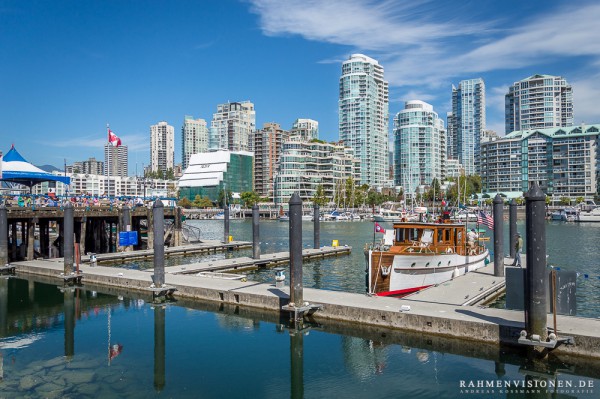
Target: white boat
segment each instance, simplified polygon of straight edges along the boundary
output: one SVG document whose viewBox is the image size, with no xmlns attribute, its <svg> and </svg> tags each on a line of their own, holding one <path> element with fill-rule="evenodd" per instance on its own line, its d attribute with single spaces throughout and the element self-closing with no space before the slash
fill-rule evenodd
<svg viewBox="0 0 600 399">
<path fill-rule="evenodd" d="M 467 233 L 465 224 L 453 223 L 439 223 L 405 222 L 394 224 L 394 229 L 387 229 L 382 243 L 374 245 L 368 244 L 365 250 L 368 274 L 368 292 L 373 295 L 384 296 L 402 296 L 446 281 L 482 267 L 489 261 L 489 252 L 482 243 L 476 240 L 471 247 L 466 241 Z"/>
<path fill-rule="evenodd" d="M 377 222 L 388 222 L 397 223 L 409 221 L 413 221 L 418 220 L 418 215 L 414 215 L 407 212 L 400 211 L 396 210 L 385 209 L 381 209 L 379 213 L 373 215 L 373 220 Z"/>
<path fill-rule="evenodd" d="M 600 222 L 600 206 L 593 206 L 591 207 L 582 207 L 582 208 L 578 213 L 577 219 L 576 220 L 580 222 Z"/>
<path fill-rule="evenodd" d="M 459 222 L 463 222 L 467 221 L 472 222 L 476 222 L 477 220 L 477 214 L 470 211 L 468 211 L 462 210 L 456 214 L 451 217 L 451 219 Z"/>
</svg>

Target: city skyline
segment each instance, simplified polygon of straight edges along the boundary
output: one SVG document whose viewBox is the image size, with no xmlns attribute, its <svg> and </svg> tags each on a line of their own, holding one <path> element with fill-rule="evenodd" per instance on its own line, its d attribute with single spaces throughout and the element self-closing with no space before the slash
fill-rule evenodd
<svg viewBox="0 0 600 399">
<path fill-rule="evenodd" d="M 8 61 L 0 66 L 2 124 L 0 135 L 3 139 L 1 151 L 7 152 L 13 142 L 31 163 L 61 166 L 65 157 L 68 164 L 92 157 L 102 159 L 107 123 L 129 148 L 129 174 L 149 164 L 149 126 L 163 119 L 180 131 L 185 114 L 210 121 L 218 103 L 248 100 L 255 104 L 257 129 L 267 122 L 277 122 L 287 130 L 298 117 L 318 120 L 320 139 L 338 141 L 338 88 L 341 65 L 352 53 L 362 53 L 377 60 L 384 68 L 390 96 L 388 137 L 391 142 L 391 120 L 409 99 L 429 102 L 441 116 L 450 110 L 452 83 L 482 77 L 486 84 L 487 128 L 504 135 L 504 97 L 512 84 L 536 73 L 562 76 L 573 86 L 574 124 L 599 122 L 593 99 L 600 90 L 597 35 L 590 27 L 600 14 L 600 5 L 581 1 L 576 9 L 558 1 L 479 5 L 473 4 L 454 5 L 435 1 L 416 4 L 368 1 L 309 1 L 285 3 L 263 0 L 227 1 L 196 4 L 156 2 L 142 8 L 133 3 L 112 2 L 88 3 L 4 2 L 0 14 L 5 41 L 0 42 L 0 48 Z M 175 163 L 181 163 L 181 139 L 176 134 Z M 160 18 L 161 24 L 147 24 Z"/>
</svg>

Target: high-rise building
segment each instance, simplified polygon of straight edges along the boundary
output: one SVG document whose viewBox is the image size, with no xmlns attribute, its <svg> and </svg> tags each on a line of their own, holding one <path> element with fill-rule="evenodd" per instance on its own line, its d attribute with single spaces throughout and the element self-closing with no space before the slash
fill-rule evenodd
<svg viewBox="0 0 600 399">
<path fill-rule="evenodd" d="M 545 193 L 557 200 L 562 197 L 592 199 L 598 192 L 598 178 L 600 174 L 600 153 L 597 146 L 600 141 L 600 125 L 584 125 L 567 128 L 536 129 L 512 132 L 504 137 L 482 142 L 481 155 L 481 172 L 483 193 L 513 193 L 520 196 L 529 189 L 530 182 L 537 182 Z"/>
<path fill-rule="evenodd" d="M 457 135 L 456 120 L 452 112 L 447 112 L 446 117 L 447 124 L 446 127 L 447 134 L 446 135 L 446 151 L 448 159 L 456 159 L 458 163 L 458 155 L 456 141 L 457 143 Z"/>
<path fill-rule="evenodd" d="M 165 173 L 169 170 L 173 170 L 174 166 L 174 127 L 163 121 L 162 121 L 157 124 L 150 127 L 151 141 L 151 171 L 156 172 L 161 171 Z"/>
<path fill-rule="evenodd" d="M 276 205 L 280 205 L 286 208 L 292 193 L 297 192 L 302 200 L 311 202 L 320 184 L 323 188 L 325 197 L 334 199 L 337 191 L 344 187 L 348 178 L 352 178 L 357 185 L 360 173 L 360 161 L 355 157 L 352 149 L 341 144 L 337 144 L 318 142 L 308 142 L 300 141 L 297 137 L 284 142 L 277 173 L 275 177 L 275 185 L 274 201 Z M 359 204 L 337 204 L 341 207 L 351 207 Z"/>
<path fill-rule="evenodd" d="M 310 119 L 297 119 L 293 124 L 292 128 L 290 131 L 290 136 L 298 136 L 301 141 L 309 141 L 319 138 L 319 125 L 317 121 Z"/>
<path fill-rule="evenodd" d="M 405 108 L 394 117 L 394 146 L 395 150 L 394 181 L 395 185 L 402 186 L 406 195 L 414 194 L 418 186 L 430 185 L 435 178 L 440 184 L 445 175 L 446 147 L 446 133 L 443 120 L 439 118 L 431 105 L 422 101 L 415 100 L 405 102 Z"/>
<path fill-rule="evenodd" d="M 389 115 L 388 82 L 384 80 L 384 69 L 376 60 L 361 54 L 353 54 L 348 60 L 343 62 L 339 86 L 339 126 L 340 140 L 347 146 L 353 149 L 356 157 L 360 159 L 360 183 L 381 187 L 389 183 L 388 172 L 388 123 Z"/>
<path fill-rule="evenodd" d="M 252 150 L 252 136 L 256 128 L 256 117 L 253 103 L 247 101 L 243 102 L 230 102 L 217 105 L 217 112 L 213 114 L 213 118 L 211 122 L 210 141 L 209 145 L 211 150 L 226 149 L 232 151 L 247 151 Z"/>
<path fill-rule="evenodd" d="M 76 161 L 71 165 L 67 165 L 66 173 L 80 173 L 85 174 L 104 175 L 104 162 L 96 160 L 94 157 L 92 157 L 85 161 Z"/>
<path fill-rule="evenodd" d="M 104 145 L 104 154 L 105 158 L 103 175 L 108 177 L 112 177 L 116 176 L 123 177 L 128 177 L 128 147 L 125 145 L 121 145 L 116 147 L 109 143 Z"/>
<path fill-rule="evenodd" d="M 203 119 L 195 119 L 191 116 L 185 116 L 182 128 L 182 167 L 185 171 L 189 163 L 189 159 L 192 154 L 208 152 L 209 147 L 209 131 L 207 126 L 207 122 Z"/>
<path fill-rule="evenodd" d="M 466 174 L 471 175 L 478 173 L 479 157 L 480 145 L 481 137 L 486 128 L 485 87 L 483 79 L 479 78 L 476 79 L 464 80 L 459 83 L 458 88 L 452 85 L 452 112 L 447 114 L 449 135 L 448 141 L 452 143 L 452 148 L 448 150 L 449 158 L 456 157 L 463 166 Z"/>
<path fill-rule="evenodd" d="M 265 197 L 273 198 L 273 192 L 274 176 L 281 153 L 283 142 L 288 139 L 290 133 L 280 128 L 280 124 L 274 123 L 265 123 L 262 129 L 257 130 L 254 136 L 253 144 L 254 152 L 254 184 L 255 190 L 260 196 Z"/>
<path fill-rule="evenodd" d="M 537 74 L 515 83 L 510 88 L 505 97 L 505 134 L 510 133 L 514 131 L 558 127 L 567 127 L 573 125 L 573 111 L 572 88 L 563 77 Z"/>
</svg>

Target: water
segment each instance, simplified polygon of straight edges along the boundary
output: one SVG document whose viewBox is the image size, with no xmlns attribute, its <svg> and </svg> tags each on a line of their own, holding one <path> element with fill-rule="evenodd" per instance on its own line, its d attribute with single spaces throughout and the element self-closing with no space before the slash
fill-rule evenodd
<svg viewBox="0 0 600 399">
<path fill-rule="evenodd" d="M 175 304 L 156 306 L 137 296 L 116 296 L 93 291 L 78 290 L 62 292 L 54 285 L 12 278 L 0 280 L 0 397 L 95 398 L 280 398 L 284 397 L 303 398 L 453 398 L 464 395 L 471 397 L 524 397 L 520 394 L 507 394 L 496 388 L 477 393 L 464 393 L 470 381 L 511 381 L 547 384 L 556 381 L 576 387 L 587 385 L 567 397 L 597 398 L 600 385 L 600 367 L 596 362 L 529 364 L 517 353 L 511 353 L 492 345 L 482 345 L 445 338 L 378 329 L 353 329 L 333 322 L 301 332 L 288 330 L 275 313 L 255 313 L 248 309 L 182 300 Z M 553 388 L 542 388 L 540 397 L 554 397 Z M 109 347 L 119 348 L 109 362 Z"/>
<path fill-rule="evenodd" d="M 548 263 L 566 270 L 574 270 L 582 274 L 577 281 L 577 316 L 600 318 L 600 302 L 597 297 L 600 290 L 600 263 L 598 256 L 598 244 L 600 240 L 600 223 L 573 223 L 548 221 L 546 225 Z M 303 283 L 305 287 L 357 293 L 365 293 L 365 263 L 363 251 L 365 243 L 373 241 L 373 222 L 321 222 L 321 245 L 330 245 L 335 238 L 342 245 L 349 245 L 353 249 L 351 255 L 316 260 L 303 263 Z M 289 247 L 289 223 L 267 220 L 260 220 L 261 251 L 262 255 L 274 252 L 287 251 Z M 166 265 L 188 264 L 200 261 L 252 255 L 252 250 L 244 250 L 207 255 L 194 255 L 166 258 Z M 190 220 L 186 222 L 201 228 L 204 239 L 223 239 L 223 220 Z M 251 219 L 230 221 L 230 234 L 237 240 L 252 241 L 252 228 Z M 273 282 L 274 272 L 268 269 L 249 272 L 249 280 L 261 282 Z M 303 227 L 303 248 L 313 248 L 313 222 L 304 222 Z M 152 268 L 152 261 L 135 261 L 125 263 L 125 266 L 135 268 Z M 504 223 L 504 253 L 509 254 L 508 221 Z M 525 224 L 523 220 L 518 220 L 517 228 L 526 244 Z M 385 228 L 392 228 L 392 223 L 380 223 Z M 493 241 L 491 240 L 486 243 L 493 253 Z M 380 240 L 382 235 L 377 232 L 375 239 Z M 585 279 L 583 274 L 588 274 L 591 278 Z M 492 233 L 488 231 L 487 236 L 492 237 Z"/>
</svg>

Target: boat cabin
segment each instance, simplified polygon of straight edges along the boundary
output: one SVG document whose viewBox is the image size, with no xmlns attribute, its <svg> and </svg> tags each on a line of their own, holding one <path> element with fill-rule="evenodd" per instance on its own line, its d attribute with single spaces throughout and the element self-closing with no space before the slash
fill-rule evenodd
<svg viewBox="0 0 600 399">
<path fill-rule="evenodd" d="M 455 253 L 461 255 L 466 255 L 469 250 L 467 243 L 467 230 L 465 224 L 455 223 L 435 223 L 413 222 L 406 222 L 404 223 L 395 223 L 393 230 L 388 230 L 383 243 L 384 246 L 389 246 L 388 252 L 403 253 Z"/>
</svg>

